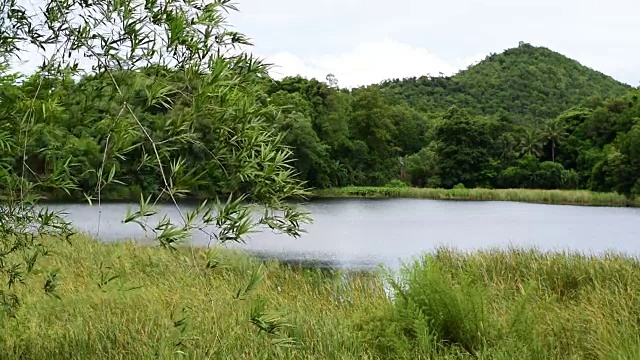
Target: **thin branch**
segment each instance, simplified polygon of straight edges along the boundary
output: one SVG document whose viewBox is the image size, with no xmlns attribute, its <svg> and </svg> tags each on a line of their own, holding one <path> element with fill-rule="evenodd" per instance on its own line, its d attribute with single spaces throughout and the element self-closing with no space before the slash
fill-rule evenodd
<svg viewBox="0 0 640 360">
<path fill-rule="evenodd" d="M 96 237 L 99 237 L 100 233 L 101 217 L 102 213 L 101 198 L 101 194 L 102 184 L 101 184 L 104 168 L 106 161 L 106 157 L 109 145 L 110 136 L 112 135 L 110 131 L 106 139 L 105 149 L 103 154 L 103 158 L 100 170 L 99 171 L 97 182 L 98 201 L 98 205 L 99 209 L 98 216 L 97 233 Z M 120 113 L 122 113 L 122 109 L 121 111 Z"/>
<path fill-rule="evenodd" d="M 147 138 L 151 142 L 160 170 L 165 187 L 182 219 L 186 224 L 186 219 L 174 196 L 170 191 L 170 187 L 163 169 L 163 165 L 158 152 L 154 141 L 131 108 L 127 102 L 122 105 L 126 106 L 132 116 Z M 85 39 L 78 35 L 73 27 L 70 27 L 70 31 L 92 55 L 102 63 L 107 73 L 111 79 L 119 95 L 124 97 L 124 95 L 113 75 L 108 65 L 103 58 L 98 55 L 93 48 L 86 43 Z M 63 10 L 59 0 L 55 0 L 60 12 L 64 11 Z"/>
</svg>

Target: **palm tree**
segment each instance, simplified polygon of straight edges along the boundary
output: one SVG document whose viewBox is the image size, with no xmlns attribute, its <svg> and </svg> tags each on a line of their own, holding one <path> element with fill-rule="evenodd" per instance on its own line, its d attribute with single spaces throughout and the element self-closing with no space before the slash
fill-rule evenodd
<svg viewBox="0 0 640 360">
<path fill-rule="evenodd" d="M 520 140 L 520 153 L 524 155 L 533 155 L 539 157 L 542 153 L 543 143 L 542 145 L 541 137 L 539 131 L 535 128 L 529 128 L 524 131 Z"/>
<path fill-rule="evenodd" d="M 566 131 L 561 126 L 558 121 L 550 121 L 546 123 L 543 133 L 543 136 L 546 142 L 551 142 L 552 148 L 552 161 L 555 162 L 555 150 L 556 146 L 562 142 L 566 137 L 568 135 Z"/>
<path fill-rule="evenodd" d="M 514 149 L 517 144 L 513 136 L 509 133 L 505 133 L 500 136 L 497 141 L 497 145 L 501 151 L 501 157 L 504 161 L 508 160 Z"/>
</svg>

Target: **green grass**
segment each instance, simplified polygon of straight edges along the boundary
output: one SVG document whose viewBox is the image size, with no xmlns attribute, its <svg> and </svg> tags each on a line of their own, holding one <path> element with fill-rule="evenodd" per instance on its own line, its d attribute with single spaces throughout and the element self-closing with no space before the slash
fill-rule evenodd
<svg viewBox="0 0 640 360">
<path fill-rule="evenodd" d="M 208 257 L 203 249 L 182 249 L 175 253 L 155 247 L 136 245 L 132 243 L 106 244 L 76 236 L 71 245 L 52 241 L 52 255 L 42 262 L 42 268 L 60 269 L 59 299 L 44 295 L 42 289 L 44 278 L 30 280 L 21 297 L 23 302 L 17 318 L 0 320 L 0 359 L 139 359 L 180 358 L 178 351 L 182 351 L 192 359 L 237 359 L 316 358 L 339 359 L 366 356 L 367 350 L 348 329 L 348 320 L 352 314 L 365 312 L 385 301 L 382 287 L 372 287 L 371 275 L 352 274 L 348 283 L 343 283 L 341 274 L 311 269 L 297 269 L 271 262 L 265 264 L 245 254 L 224 250 Z M 265 327 L 277 326 L 273 334 L 259 330 L 251 321 L 253 309 L 257 323 L 263 319 Z M 173 323 L 186 315 L 189 327 L 182 333 Z M 120 276 L 101 288 L 97 284 L 113 275 Z M 254 289 L 238 299 L 235 295 L 248 287 Z M 213 269 L 206 266 L 210 258 L 219 261 Z M 252 274 L 258 275 L 259 281 L 252 281 Z"/>
<path fill-rule="evenodd" d="M 434 256 L 428 256 L 411 264 L 402 274 L 398 286 L 397 300 L 367 328 L 371 346 L 379 339 L 378 352 L 390 358 L 426 358 L 430 356 L 446 358 L 516 359 L 638 359 L 640 354 L 640 263 L 635 259 L 615 254 L 599 257 L 552 253 L 513 249 L 485 251 L 467 255 L 441 248 Z"/>
<path fill-rule="evenodd" d="M 131 243 L 105 244 L 83 237 L 75 237 L 71 245 L 50 239 L 52 255 L 38 264 L 40 269 L 59 269 L 58 299 L 42 293 L 43 275 L 32 276 L 20 290 L 22 305 L 16 318 L 0 317 L 0 359 L 159 359 L 178 358 L 203 359 L 637 359 L 640 355 L 640 265 L 634 258 L 612 254 L 602 257 L 547 253 L 520 249 L 494 250 L 464 254 L 442 248 L 407 265 L 395 278 L 393 297 L 385 295 L 382 274 L 345 273 L 283 265 L 274 261 L 263 263 L 245 253 L 223 250 L 208 256 L 204 249 L 181 249 L 176 252 Z"/>
<path fill-rule="evenodd" d="M 520 189 L 483 189 L 479 188 L 469 189 L 444 189 L 397 187 L 346 187 L 317 190 L 313 191 L 312 197 L 321 198 L 353 198 L 357 197 L 376 198 L 420 198 L 444 200 L 506 201 L 552 204 L 581 205 L 595 206 L 638 207 L 640 203 L 639 199 L 628 199 L 624 196 L 616 193 L 600 193 L 584 190 L 542 190 Z"/>
</svg>

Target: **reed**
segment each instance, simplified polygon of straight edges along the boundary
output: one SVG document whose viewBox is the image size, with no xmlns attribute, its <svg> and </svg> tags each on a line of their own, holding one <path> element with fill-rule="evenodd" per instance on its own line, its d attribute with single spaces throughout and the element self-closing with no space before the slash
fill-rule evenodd
<svg viewBox="0 0 640 360">
<path fill-rule="evenodd" d="M 640 207 L 640 201 L 636 199 L 629 199 L 622 195 L 615 193 L 601 193 L 584 190 L 546 190 L 524 189 L 484 189 L 480 188 L 466 189 L 445 189 L 398 187 L 344 187 L 318 190 L 314 191 L 311 197 L 320 198 L 419 198 L 443 200 L 505 201 L 534 203 L 576 205 L 595 206 Z"/>
</svg>

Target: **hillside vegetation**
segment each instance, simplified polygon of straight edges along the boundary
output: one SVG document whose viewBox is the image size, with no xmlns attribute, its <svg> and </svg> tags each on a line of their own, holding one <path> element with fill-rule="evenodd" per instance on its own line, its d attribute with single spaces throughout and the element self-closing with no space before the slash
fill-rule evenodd
<svg viewBox="0 0 640 360">
<path fill-rule="evenodd" d="M 605 98 L 622 96 L 630 90 L 630 86 L 619 82 L 608 76 L 584 66 L 578 62 L 546 48 L 523 43 L 519 47 L 509 49 L 499 54 L 491 54 L 482 61 L 450 77 L 421 77 L 387 81 L 380 84 L 380 88 L 393 95 L 393 99 L 405 101 L 412 107 L 425 112 L 443 111 L 454 105 L 472 109 L 479 114 L 504 116 L 515 121 L 526 121 L 556 117 L 562 112 L 581 103 L 586 98 L 596 96 Z"/>
</svg>

